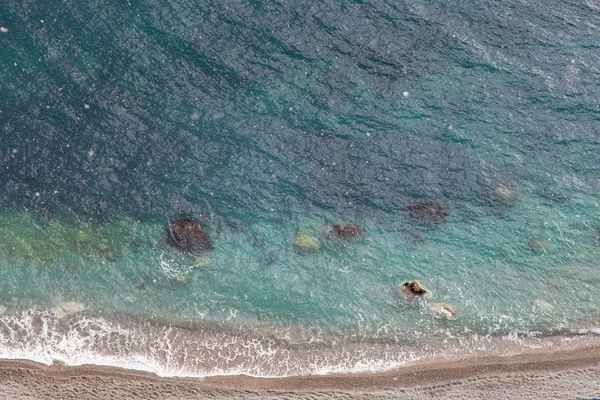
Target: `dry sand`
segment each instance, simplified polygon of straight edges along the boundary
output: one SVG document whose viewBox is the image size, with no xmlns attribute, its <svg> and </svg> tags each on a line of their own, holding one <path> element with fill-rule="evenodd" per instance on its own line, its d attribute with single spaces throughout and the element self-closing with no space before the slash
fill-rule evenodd
<svg viewBox="0 0 600 400">
<path fill-rule="evenodd" d="M 595 346 L 570 351 L 550 352 L 537 352 L 505 357 L 473 357 L 451 362 L 444 361 L 423 363 L 386 372 L 370 374 L 313 376 L 278 378 L 256 378 L 245 376 L 225 376 L 200 379 L 161 378 L 153 374 L 109 367 L 87 366 L 70 367 L 58 364 L 48 366 L 28 361 L 10 360 L 0 361 L 0 399 L 20 400 L 25 399 L 121 399 L 289 399 L 509 399 L 585 399 L 600 398 L 600 347 Z"/>
</svg>

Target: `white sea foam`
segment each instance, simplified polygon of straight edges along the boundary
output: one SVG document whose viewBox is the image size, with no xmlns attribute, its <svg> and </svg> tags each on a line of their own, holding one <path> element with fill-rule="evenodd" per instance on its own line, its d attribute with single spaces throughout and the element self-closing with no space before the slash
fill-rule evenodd
<svg viewBox="0 0 600 400">
<path fill-rule="evenodd" d="M 0 317 L 0 359 L 28 359 L 51 365 L 56 359 L 69 365 L 96 364 L 153 372 L 160 376 L 197 377 L 244 374 L 254 376 L 279 377 L 296 375 L 373 372 L 392 369 L 420 361 L 439 358 L 454 359 L 476 354 L 501 355 L 518 353 L 526 349 L 578 345 L 578 341 L 555 340 L 517 333 L 501 337 L 471 335 L 461 338 L 399 343 L 395 342 L 339 339 L 332 340 L 318 333 L 313 339 L 289 340 L 294 335 L 288 328 L 258 327 L 254 329 L 225 328 L 211 326 L 193 327 L 179 327 L 151 322 L 137 318 L 109 318 L 105 316 L 91 316 L 79 313 L 60 318 L 52 312 L 29 310 L 18 313 L 9 313 Z"/>
</svg>

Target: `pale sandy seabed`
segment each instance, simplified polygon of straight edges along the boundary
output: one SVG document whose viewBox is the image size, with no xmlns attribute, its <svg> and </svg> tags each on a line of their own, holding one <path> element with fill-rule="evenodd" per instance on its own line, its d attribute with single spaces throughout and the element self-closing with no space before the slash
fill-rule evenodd
<svg viewBox="0 0 600 400">
<path fill-rule="evenodd" d="M 600 398 L 600 346 L 595 346 L 566 351 L 538 351 L 503 357 L 470 357 L 463 360 L 428 362 L 379 373 L 348 375 L 329 375 L 279 378 L 257 378 L 245 376 L 208 377 L 203 379 L 179 378 L 162 378 L 150 373 L 115 368 L 88 365 L 72 367 L 56 364 L 49 366 L 29 361 L 5 360 L 0 362 L 0 398 L 17 400 L 28 399 L 194 399 L 451 399 L 585 399 Z"/>
</svg>

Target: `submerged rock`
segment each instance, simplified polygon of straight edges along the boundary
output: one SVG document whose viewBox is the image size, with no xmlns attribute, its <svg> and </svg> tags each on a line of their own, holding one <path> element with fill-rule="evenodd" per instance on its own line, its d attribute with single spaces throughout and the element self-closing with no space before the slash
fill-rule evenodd
<svg viewBox="0 0 600 400">
<path fill-rule="evenodd" d="M 85 306 L 81 303 L 73 301 L 64 301 L 66 302 L 61 302 L 50 310 L 53 313 L 59 318 L 63 318 L 68 316 L 85 310 Z"/>
<path fill-rule="evenodd" d="M 421 285 L 418 280 L 413 280 L 406 282 L 400 286 L 399 290 L 405 295 L 409 298 L 412 298 L 416 296 L 424 296 L 427 292 Z"/>
<path fill-rule="evenodd" d="M 145 281 L 144 280 L 140 280 L 136 285 L 137 289 L 141 290 L 145 290 L 147 289 L 147 285 Z"/>
<path fill-rule="evenodd" d="M 336 236 L 342 238 L 360 238 L 364 236 L 365 232 L 363 228 L 357 225 L 351 224 L 339 224 L 331 226 L 327 229 L 328 234 Z"/>
<path fill-rule="evenodd" d="M 101 243 L 96 246 L 97 250 L 101 251 L 102 252 L 110 252 L 110 248 L 108 244 L 104 243 Z"/>
<path fill-rule="evenodd" d="M 544 253 L 549 251 L 552 250 L 553 246 L 552 242 L 548 239 L 544 238 L 533 238 L 528 241 L 528 247 L 533 251 L 539 253 Z"/>
<path fill-rule="evenodd" d="M 427 243 L 427 241 L 422 235 L 418 234 L 413 234 L 409 239 L 410 244 L 414 245 L 415 246 L 419 246 L 426 245 Z"/>
<path fill-rule="evenodd" d="M 68 264 L 64 267 L 68 270 L 74 272 L 78 272 L 82 270 L 82 266 L 80 264 L 70 263 L 72 264 Z"/>
<path fill-rule="evenodd" d="M 320 247 L 320 242 L 314 237 L 305 233 L 301 232 L 296 236 L 295 245 L 296 249 L 300 252 L 310 253 L 318 251 Z"/>
<path fill-rule="evenodd" d="M 514 191 L 509 185 L 502 183 L 492 183 L 488 185 L 486 191 L 486 195 L 493 204 L 507 206 L 512 206 L 516 203 L 517 199 L 516 193 Z"/>
<path fill-rule="evenodd" d="M 109 260 L 114 260 L 115 258 L 110 246 L 106 243 L 99 243 L 98 245 L 94 246 L 95 253 L 99 256 Z"/>
<path fill-rule="evenodd" d="M 445 302 L 440 302 L 434 303 L 429 304 L 429 308 L 432 313 L 437 317 L 442 318 L 452 319 L 456 318 L 456 313 L 452 306 Z"/>
<path fill-rule="evenodd" d="M 270 251 L 260 259 L 260 264 L 261 268 L 270 268 L 275 265 L 280 261 L 279 257 L 275 251 Z"/>
<path fill-rule="evenodd" d="M 87 244 L 91 243 L 91 239 L 90 234 L 84 231 L 78 231 L 75 236 L 75 239 L 78 244 Z"/>
<path fill-rule="evenodd" d="M 543 300 L 538 299 L 533 301 L 534 308 L 540 311 L 545 312 L 549 312 L 554 310 L 555 306 Z"/>
<path fill-rule="evenodd" d="M 182 273 L 177 273 L 173 278 L 173 283 L 177 285 L 183 286 L 189 284 L 191 280 L 188 274 Z"/>
<path fill-rule="evenodd" d="M 209 258 L 205 256 L 195 256 L 191 262 L 191 266 L 200 268 L 208 266 L 210 263 L 210 258 Z"/>
<path fill-rule="evenodd" d="M 2 305 L 0 305 L 0 316 L 6 313 L 7 309 L 7 307 Z"/>
<path fill-rule="evenodd" d="M 563 190 L 551 187 L 547 187 L 538 192 L 541 196 L 547 200 L 556 203 L 563 203 L 569 200 L 570 196 L 568 192 Z"/>
<path fill-rule="evenodd" d="M 444 222 L 448 214 L 445 208 L 440 204 L 436 202 L 430 201 L 426 201 L 422 202 L 418 202 L 408 207 L 409 212 L 409 216 L 412 220 L 423 223 L 439 223 Z"/>
<path fill-rule="evenodd" d="M 171 246 L 181 251 L 193 253 L 206 251 L 212 249 L 213 246 L 207 232 L 200 224 L 189 217 L 185 216 L 186 217 L 178 218 L 169 224 L 168 233 L 168 241 Z"/>
</svg>

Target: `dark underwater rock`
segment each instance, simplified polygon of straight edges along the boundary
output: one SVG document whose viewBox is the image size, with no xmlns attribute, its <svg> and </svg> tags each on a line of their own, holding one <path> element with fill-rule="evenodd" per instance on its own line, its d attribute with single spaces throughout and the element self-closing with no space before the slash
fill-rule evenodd
<svg viewBox="0 0 600 400">
<path fill-rule="evenodd" d="M 415 246 L 419 246 L 426 245 L 427 243 L 427 241 L 422 235 L 418 234 L 413 234 L 409 239 L 410 244 L 414 245 Z"/>
<path fill-rule="evenodd" d="M 418 222 L 425 223 L 434 224 L 444 222 L 448 214 L 445 208 L 440 204 L 436 202 L 430 201 L 426 201 L 422 202 L 418 202 L 408 207 L 409 213 L 409 217 L 413 220 Z"/>
<path fill-rule="evenodd" d="M 181 251 L 192 253 L 202 252 L 204 251 L 211 250 L 213 246 L 211 239 L 209 237 L 207 232 L 200 224 L 189 217 L 185 216 L 172 221 L 169 225 L 168 232 L 168 241 L 171 246 Z"/>
<path fill-rule="evenodd" d="M 82 270 L 82 266 L 80 264 L 70 263 L 65 266 L 66 269 L 72 272 L 79 272 Z"/>
<path fill-rule="evenodd" d="M 260 264 L 261 268 L 265 268 L 264 269 L 273 267 L 275 265 L 280 261 L 278 256 L 276 252 L 272 251 L 270 251 L 260 259 Z"/>
<path fill-rule="evenodd" d="M 365 232 L 363 228 L 357 225 L 351 224 L 339 224 L 328 227 L 328 233 L 336 236 L 342 238 L 359 238 L 364 236 Z"/>
</svg>

